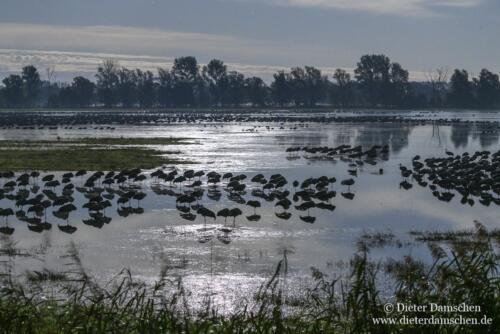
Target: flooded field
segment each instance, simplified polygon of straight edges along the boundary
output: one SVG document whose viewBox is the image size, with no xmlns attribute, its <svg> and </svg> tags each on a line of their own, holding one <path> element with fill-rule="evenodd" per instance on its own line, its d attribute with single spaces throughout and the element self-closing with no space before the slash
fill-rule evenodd
<svg viewBox="0 0 500 334">
<path fill-rule="evenodd" d="M 66 219 L 54 216 L 55 207 L 46 208 L 41 216 L 55 227 L 35 232 L 13 214 L 3 226 L 13 228 L 12 233 L 4 233 L 0 240 L 2 246 L 13 245 L 31 255 L 16 258 L 12 268 L 21 276 L 27 269 L 46 268 L 56 271 L 65 269 L 63 256 L 72 241 L 76 245 L 86 271 L 104 282 L 125 267 L 144 281 L 154 281 L 163 267 L 168 266 L 168 276 L 182 276 L 186 288 L 197 302 L 209 295 L 222 309 L 230 310 L 242 298 L 248 298 L 273 272 L 277 263 L 287 254 L 290 290 L 309 283 L 312 266 L 330 274 L 341 274 L 358 246 L 359 238 L 377 234 L 389 236 L 369 253 L 374 260 L 399 259 L 408 254 L 426 261 L 430 256 L 427 247 L 416 240 L 412 232 L 435 231 L 457 231 L 472 228 L 476 220 L 490 229 L 499 228 L 500 212 L 498 203 L 462 203 L 455 190 L 446 191 L 457 195 L 449 201 L 437 199 L 429 188 L 419 185 L 411 176 L 403 176 L 401 166 L 411 168 L 412 161 L 453 156 L 467 152 L 472 156 L 477 151 L 497 152 L 500 148 L 500 112 L 405 112 L 375 112 L 319 113 L 311 114 L 278 112 L 259 114 L 236 114 L 230 117 L 178 117 L 174 123 L 155 114 L 146 122 L 140 122 L 141 114 L 129 123 L 119 122 L 113 112 L 93 124 L 79 124 L 69 112 L 16 119 L 17 125 L 1 123 L 0 140 L 58 140 L 88 138 L 185 138 L 186 142 L 168 146 L 149 145 L 159 151 L 180 151 L 174 157 L 188 163 L 165 166 L 161 170 L 166 174 L 177 171 L 176 178 L 188 170 L 205 172 L 175 183 L 155 176 L 156 168 L 137 173 L 145 177 L 104 184 L 106 171 L 89 187 L 102 189 L 101 194 L 108 194 L 110 206 L 102 208 L 102 216 L 112 219 L 103 224 L 88 224 L 89 210 L 81 207 L 92 197 L 92 191 L 82 189 L 93 171 L 49 187 L 41 179 L 52 173 L 55 179 L 62 180 L 66 171 L 42 171 L 40 176 L 30 178 L 24 187 L 16 185 L 14 193 L 21 188 L 29 191 L 31 199 L 49 188 L 59 197 L 68 183 L 75 187 L 68 189 L 75 208 L 68 216 L 67 223 L 77 229 L 67 234 L 56 225 L 66 226 Z M 362 153 L 376 146 L 376 156 L 353 156 L 357 151 L 329 155 L 302 149 L 320 147 L 338 148 L 342 145 L 350 149 L 360 147 Z M 314 198 L 314 207 L 300 206 L 312 199 L 295 198 L 294 194 L 306 190 L 336 194 L 324 200 Z M 202 206 L 215 214 L 224 209 L 238 208 L 242 213 L 227 217 L 206 218 L 198 211 Z M 6 197 L 6 189 L 0 202 L 0 208 L 27 209 L 29 205 L 20 207 Z M 192 202 L 180 203 L 179 196 L 199 191 Z M 133 190 L 128 202 L 119 204 L 121 186 L 124 192 Z M 245 189 L 231 190 L 231 177 L 246 175 L 235 180 Z M 208 174 L 212 171 L 220 175 L 218 182 L 211 183 Z M 274 176 L 278 181 L 270 188 L 264 188 Z M 46 118 L 46 125 L 34 124 L 40 117 Z M 259 206 L 254 209 L 248 200 L 258 200 Z M 404 181 L 413 185 L 410 190 L 401 185 Z M 289 199 L 289 205 L 276 203 L 285 198 Z M 36 217 L 36 212 L 27 212 L 27 217 Z M 0 183 L 4 185 L 10 180 L 4 177 Z M 326 183 L 319 186 L 321 176 Z M 303 183 L 312 177 L 312 184 Z"/>
</svg>

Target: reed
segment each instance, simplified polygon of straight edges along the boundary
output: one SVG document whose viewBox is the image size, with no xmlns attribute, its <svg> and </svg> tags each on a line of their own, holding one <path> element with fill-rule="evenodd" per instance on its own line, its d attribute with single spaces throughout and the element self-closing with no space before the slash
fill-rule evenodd
<svg viewBox="0 0 500 334">
<path fill-rule="evenodd" d="M 200 309 L 191 306 L 181 278 L 170 278 L 168 265 L 163 268 L 155 284 L 148 285 L 133 279 L 129 271 L 124 270 L 105 285 L 98 284 L 85 272 L 75 246 L 71 247 L 67 256 L 69 268 L 66 273 L 54 273 L 47 271 L 29 274 L 31 278 L 24 283 L 15 280 L 6 269 L 3 277 L 0 302 L 0 333 L 7 333 L 496 333 L 500 332 L 500 288 L 498 243 L 482 225 L 476 224 L 474 232 L 469 235 L 471 243 L 452 242 L 444 244 L 427 243 L 433 260 L 428 265 L 409 256 L 399 261 L 374 262 L 370 260 L 370 250 L 361 243 L 358 251 L 352 258 L 348 276 L 331 277 L 313 268 L 312 275 L 313 284 L 298 296 L 287 296 L 286 288 L 288 262 L 286 253 L 276 267 L 274 274 L 257 290 L 252 303 L 243 304 L 230 314 L 221 314 L 209 298 Z M 374 324 L 372 319 L 386 316 L 383 306 L 386 302 L 423 305 L 434 303 L 442 305 L 457 305 L 464 303 L 481 307 L 480 315 L 492 318 L 494 323 L 490 326 L 444 325 L 423 326 Z M 431 313 L 437 317 L 456 317 L 465 313 L 440 311 Z M 380 288 L 380 280 L 393 280 L 393 290 L 385 291 Z M 47 298 L 47 284 L 58 287 L 57 292 Z M 408 312 L 406 316 L 431 316 L 425 312 Z M 391 316 L 403 315 L 397 312 Z"/>
</svg>

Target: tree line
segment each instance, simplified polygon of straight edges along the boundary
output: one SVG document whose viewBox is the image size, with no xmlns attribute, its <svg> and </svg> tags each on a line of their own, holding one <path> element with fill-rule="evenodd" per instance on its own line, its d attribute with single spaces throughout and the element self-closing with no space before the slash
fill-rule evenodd
<svg viewBox="0 0 500 334">
<path fill-rule="evenodd" d="M 69 83 L 51 82 L 49 74 L 47 80 L 42 80 L 38 69 L 31 65 L 23 67 L 21 74 L 12 74 L 3 79 L 0 89 L 0 107 L 16 108 L 27 107 L 92 107 L 96 106 L 134 108 L 214 107 L 218 108 L 247 106 L 260 107 L 310 107 L 325 106 L 348 107 L 399 108 L 451 107 L 456 108 L 494 108 L 500 106 L 500 84 L 498 75 L 484 68 L 477 77 L 472 78 L 466 70 L 455 69 L 448 81 L 448 71 L 443 68 L 426 73 L 427 80 L 422 82 L 410 82 L 408 71 L 396 62 L 392 62 L 386 55 L 364 55 L 358 62 L 353 75 L 342 69 L 337 69 L 330 78 L 313 66 L 296 67 L 274 73 L 272 81 L 268 86 L 260 77 L 248 77 L 237 71 L 230 71 L 223 61 L 214 59 L 204 66 L 200 66 L 194 57 L 175 58 L 172 68 L 159 68 L 156 73 L 139 69 L 130 69 L 120 66 L 115 60 L 106 60 L 98 67 L 94 82 L 79 75 Z"/>
</svg>

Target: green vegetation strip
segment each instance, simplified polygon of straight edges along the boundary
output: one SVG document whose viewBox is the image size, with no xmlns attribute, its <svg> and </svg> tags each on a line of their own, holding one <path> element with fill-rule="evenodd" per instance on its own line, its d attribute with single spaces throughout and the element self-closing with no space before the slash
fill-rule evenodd
<svg viewBox="0 0 500 334">
<path fill-rule="evenodd" d="M 87 145 L 109 145 L 122 146 L 145 145 L 183 145 L 190 144 L 187 138 L 162 138 L 158 137 L 152 138 L 137 138 L 108 137 L 104 138 L 82 138 L 70 139 L 48 140 L 0 140 L 0 148 L 4 149 L 14 146 L 18 147 L 47 146 L 51 146 L 55 145 L 60 146 Z"/>
<path fill-rule="evenodd" d="M 73 171 L 82 169 L 89 170 L 114 170 L 136 168 L 153 168 L 167 164 L 180 164 L 189 162 L 171 156 L 176 154 L 181 152 L 157 150 L 147 146 L 164 145 L 189 144 L 185 139 L 175 138 L 81 138 L 83 139 L 59 140 L 24 141 L 16 141 L 10 140 L 0 141 L 0 170 L 29 170 L 66 171 Z"/>
</svg>

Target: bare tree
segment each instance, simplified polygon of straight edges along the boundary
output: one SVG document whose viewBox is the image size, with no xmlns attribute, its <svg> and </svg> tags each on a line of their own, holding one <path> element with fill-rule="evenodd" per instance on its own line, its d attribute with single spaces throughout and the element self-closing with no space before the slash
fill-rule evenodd
<svg viewBox="0 0 500 334">
<path fill-rule="evenodd" d="M 425 75 L 427 80 L 431 86 L 432 91 L 431 94 L 431 99 L 430 104 L 433 106 L 442 106 L 442 98 L 444 94 L 447 85 L 449 73 L 449 68 L 445 67 L 441 67 L 433 71 L 428 71 Z"/>
<path fill-rule="evenodd" d="M 55 66 L 50 66 L 45 69 L 46 71 L 47 80 L 50 86 L 51 81 L 56 79 L 56 75 Z"/>
</svg>

